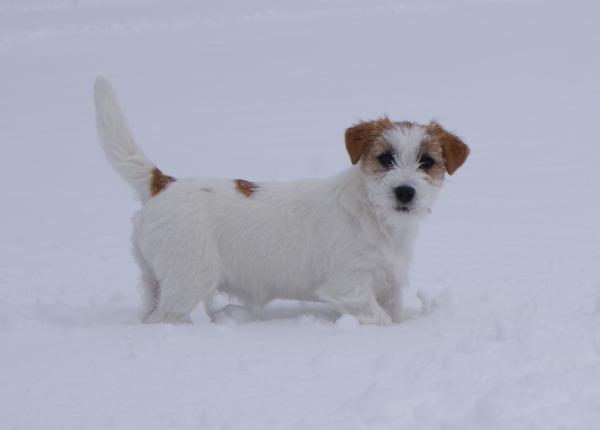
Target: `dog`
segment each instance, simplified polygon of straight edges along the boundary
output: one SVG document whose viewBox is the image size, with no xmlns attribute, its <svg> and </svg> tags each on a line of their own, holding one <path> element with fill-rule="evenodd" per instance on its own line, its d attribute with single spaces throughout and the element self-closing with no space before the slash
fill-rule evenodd
<svg viewBox="0 0 600 430">
<path fill-rule="evenodd" d="M 175 178 L 165 174 L 148 159 L 134 140 L 109 81 L 99 76 L 95 84 L 96 121 L 102 148 L 116 172 L 132 185 L 143 205 L 133 218 L 133 252 L 142 273 L 143 294 L 142 319 L 146 322 L 190 322 L 190 312 L 202 301 L 212 320 L 219 313 L 213 307 L 214 294 L 223 293 L 237 298 L 249 312 L 277 299 L 326 302 L 364 324 L 388 325 L 402 321 L 402 290 L 408 283 L 408 269 L 419 222 L 429 212 L 447 173 L 451 175 L 465 162 L 470 150 L 461 139 L 433 121 L 425 125 L 407 121 L 394 122 L 386 117 L 353 125 L 345 131 L 345 144 L 352 166 L 333 177 L 286 183 L 261 183 L 238 179 Z"/>
</svg>

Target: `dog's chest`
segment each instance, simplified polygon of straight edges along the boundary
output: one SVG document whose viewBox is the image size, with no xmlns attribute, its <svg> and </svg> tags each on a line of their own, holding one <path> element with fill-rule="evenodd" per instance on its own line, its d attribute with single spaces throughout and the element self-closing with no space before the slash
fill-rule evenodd
<svg viewBox="0 0 600 430">
<path fill-rule="evenodd" d="M 373 282 L 373 288 L 377 295 L 399 287 L 406 282 L 408 265 L 410 260 L 410 256 L 405 248 L 397 245 L 385 245 L 378 248 L 372 257 L 372 262 L 373 268 L 372 272 L 374 277 Z"/>
</svg>

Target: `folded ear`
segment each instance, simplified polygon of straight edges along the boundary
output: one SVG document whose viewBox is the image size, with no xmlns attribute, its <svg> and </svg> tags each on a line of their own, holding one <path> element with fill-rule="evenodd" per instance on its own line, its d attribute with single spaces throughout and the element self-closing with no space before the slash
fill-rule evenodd
<svg viewBox="0 0 600 430">
<path fill-rule="evenodd" d="M 393 123 L 386 117 L 372 121 L 361 122 L 349 128 L 345 132 L 345 142 L 347 151 L 353 165 L 357 164 L 370 143 L 378 137 L 385 129 L 393 126 Z"/>
<path fill-rule="evenodd" d="M 470 152 L 469 148 L 460 138 L 444 129 L 440 124 L 433 120 L 427 127 L 429 133 L 432 137 L 440 142 L 444 158 L 446 171 L 451 175 L 465 162 Z"/>
<path fill-rule="evenodd" d="M 345 145 L 351 161 L 353 165 L 357 164 L 366 148 L 372 132 L 373 124 L 372 122 L 362 122 L 345 130 Z"/>
</svg>

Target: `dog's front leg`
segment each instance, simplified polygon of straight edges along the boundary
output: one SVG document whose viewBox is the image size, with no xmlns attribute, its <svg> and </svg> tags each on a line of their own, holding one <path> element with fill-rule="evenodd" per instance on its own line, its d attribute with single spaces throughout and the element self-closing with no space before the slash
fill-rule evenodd
<svg viewBox="0 0 600 430">
<path fill-rule="evenodd" d="M 391 287 L 386 305 L 384 307 L 390 315 L 394 323 L 400 323 L 405 316 L 404 311 L 403 292 L 409 285 L 408 268 L 407 264 L 397 264 L 394 268 L 394 270 L 391 275 Z"/>
<path fill-rule="evenodd" d="M 394 283 L 384 297 L 379 300 L 379 302 L 381 305 L 387 312 L 390 316 L 393 323 L 397 323 L 401 322 L 403 315 L 403 303 L 402 288 L 402 284 L 398 283 Z"/>
<path fill-rule="evenodd" d="M 339 309 L 343 312 L 352 315 L 362 324 L 388 325 L 392 323 L 392 319 L 386 311 L 378 302 L 369 282 L 364 279 L 360 280 L 357 279 L 333 284 L 327 284 L 319 288 L 316 293 L 319 299 L 331 304 Z"/>
</svg>

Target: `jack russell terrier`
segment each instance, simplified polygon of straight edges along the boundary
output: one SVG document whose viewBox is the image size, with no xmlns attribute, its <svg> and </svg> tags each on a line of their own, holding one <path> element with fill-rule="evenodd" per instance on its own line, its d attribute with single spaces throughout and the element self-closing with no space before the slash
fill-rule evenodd
<svg viewBox="0 0 600 430">
<path fill-rule="evenodd" d="M 352 166 L 333 177 L 286 183 L 265 183 L 242 180 L 190 178 L 179 179 L 166 175 L 148 159 L 133 138 L 110 83 L 100 76 L 94 85 L 97 126 L 103 148 L 114 169 L 137 191 L 143 207 L 134 215 L 132 240 L 135 257 L 141 269 L 144 294 L 142 317 L 145 322 L 188 322 L 191 311 L 202 301 L 211 319 L 217 316 L 210 303 L 217 292 L 235 296 L 248 309 L 260 307 L 275 299 L 328 302 L 342 312 L 354 316 L 360 323 L 384 325 L 400 321 L 402 316 L 402 289 L 407 283 L 408 268 L 419 221 L 429 212 L 446 174 L 453 174 L 466 160 L 470 150 L 460 139 L 435 122 L 424 125 L 406 121 L 394 122 L 386 118 L 356 124 L 345 131 L 345 144 Z"/>
</svg>

